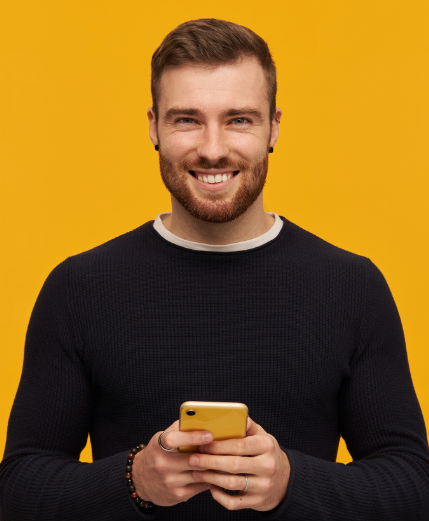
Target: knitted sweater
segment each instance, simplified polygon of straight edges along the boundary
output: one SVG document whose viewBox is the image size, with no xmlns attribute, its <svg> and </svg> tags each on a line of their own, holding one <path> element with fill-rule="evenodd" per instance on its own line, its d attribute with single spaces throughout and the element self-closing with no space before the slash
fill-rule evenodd
<svg viewBox="0 0 429 521">
<path fill-rule="evenodd" d="M 412 383 L 400 319 L 388 285 L 378 268 L 368 259 L 335 247 L 283 218 L 284 224 L 278 236 L 264 245 L 246 251 L 223 253 L 193 251 L 167 242 L 155 231 L 151 222 L 91 250 L 66 259 L 50 273 L 38 297 L 28 327 L 22 377 L 10 417 L 5 454 L 0 467 L 0 517 L 2 521 L 127 521 L 143 519 L 203 521 L 274 519 L 293 521 L 429 520 L 429 453 L 424 421 Z M 249 407 L 249 416 L 276 438 L 290 460 L 291 473 L 285 500 L 275 509 L 265 514 L 250 510 L 230 512 L 213 500 L 208 490 L 174 507 L 157 507 L 151 517 L 141 513 L 130 497 L 124 475 L 128 449 L 147 440 L 177 420 L 180 403 L 189 400 L 243 402 Z M 340 436 L 344 438 L 354 461 L 346 465 L 335 462 Z M 94 463 L 77 461 L 90 432 Z"/>
</svg>

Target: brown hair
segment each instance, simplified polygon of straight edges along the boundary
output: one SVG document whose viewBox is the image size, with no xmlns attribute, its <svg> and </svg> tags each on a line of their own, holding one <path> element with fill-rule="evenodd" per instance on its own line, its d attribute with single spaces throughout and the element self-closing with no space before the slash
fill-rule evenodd
<svg viewBox="0 0 429 521">
<path fill-rule="evenodd" d="M 246 27 L 230 22 L 211 18 L 188 21 L 178 26 L 166 36 L 152 57 L 152 63 L 151 88 L 155 117 L 158 118 L 158 101 L 160 93 L 160 81 L 164 68 L 169 65 L 184 65 L 189 63 L 211 65 L 218 65 L 235 62 L 244 57 L 256 57 L 266 74 L 270 109 L 270 121 L 274 117 L 276 105 L 276 98 L 277 86 L 275 65 L 266 42 L 254 32 Z"/>
</svg>

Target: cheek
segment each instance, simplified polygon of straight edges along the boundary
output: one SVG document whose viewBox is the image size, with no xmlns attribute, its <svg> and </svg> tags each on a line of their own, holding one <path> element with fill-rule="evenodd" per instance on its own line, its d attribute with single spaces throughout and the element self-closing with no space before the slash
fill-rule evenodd
<svg viewBox="0 0 429 521">
<path fill-rule="evenodd" d="M 191 135 L 190 136 L 191 132 L 177 132 L 172 134 L 165 137 L 161 141 L 164 155 L 168 156 L 169 159 L 174 162 L 181 161 L 184 159 L 196 149 L 196 137 Z"/>
<path fill-rule="evenodd" d="M 268 143 L 268 138 L 266 141 L 253 134 L 242 133 L 234 136 L 230 139 L 230 149 L 235 155 L 239 155 L 243 160 L 250 162 L 260 160 L 268 151 L 269 144 Z"/>
</svg>

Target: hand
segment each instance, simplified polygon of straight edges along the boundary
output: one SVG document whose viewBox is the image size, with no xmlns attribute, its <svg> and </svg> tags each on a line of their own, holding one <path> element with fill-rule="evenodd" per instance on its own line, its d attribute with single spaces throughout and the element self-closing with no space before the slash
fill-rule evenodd
<svg viewBox="0 0 429 521">
<path fill-rule="evenodd" d="M 144 450 L 136 454 L 133 464 L 133 483 L 140 498 L 161 506 L 171 506 L 186 501 L 197 494 L 209 489 L 211 485 L 204 483 L 196 483 L 192 473 L 193 468 L 189 464 L 189 453 L 179 453 L 178 447 L 188 445 L 204 445 L 210 443 L 213 439 L 212 433 L 205 431 L 179 432 L 179 422 L 178 420 L 167 429 L 162 438 L 162 443 L 165 448 L 175 448 L 174 452 L 166 452 L 159 447 L 158 440 L 161 431 L 154 435 Z"/>
<path fill-rule="evenodd" d="M 249 418 L 247 428 L 247 437 L 242 439 L 235 439 L 213 442 L 200 448 L 201 454 L 192 454 L 189 458 L 190 467 L 195 469 L 193 476 L 196 482 L 203 482 L 211 484 L 210 489 L 213 498 L 229 510 L 235 510 L 249 508 L 260 511 L 268 511 L 277 506 L 285 497 L 290 474 L 290 465 L 287 456 L 280 448 L 275 438 Z M 249 489 L 234 496 L 227 495 L 222 489 L 243 491 L 246 485 L 245 475 L 250 478 Z M 215 472 L 221 471 L 227 474 Z"/>
</svg>

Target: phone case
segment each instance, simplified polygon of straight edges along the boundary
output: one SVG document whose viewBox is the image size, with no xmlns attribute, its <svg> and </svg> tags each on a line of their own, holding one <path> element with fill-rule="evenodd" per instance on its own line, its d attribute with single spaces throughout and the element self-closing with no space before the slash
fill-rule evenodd
<svg viewBox="0 0 429 521">
<path fill-rule="evenodd" d="M 247 424 L 248 410 L 247 406 L 241 403 L 225 402 L 208 402 L 188 401 L 183 403 L 180 408 L 179 421 L 179 430 L 186 432 L 197 430 L 207 430 L 213 433 L 215 440 L 235 439 L 245 437 Z M 185 446 L 178 448 L 182 452 L 199 452 L 199 446 Z M 190 411 L 196 414 L 189 415 Z"/>
</svg>

